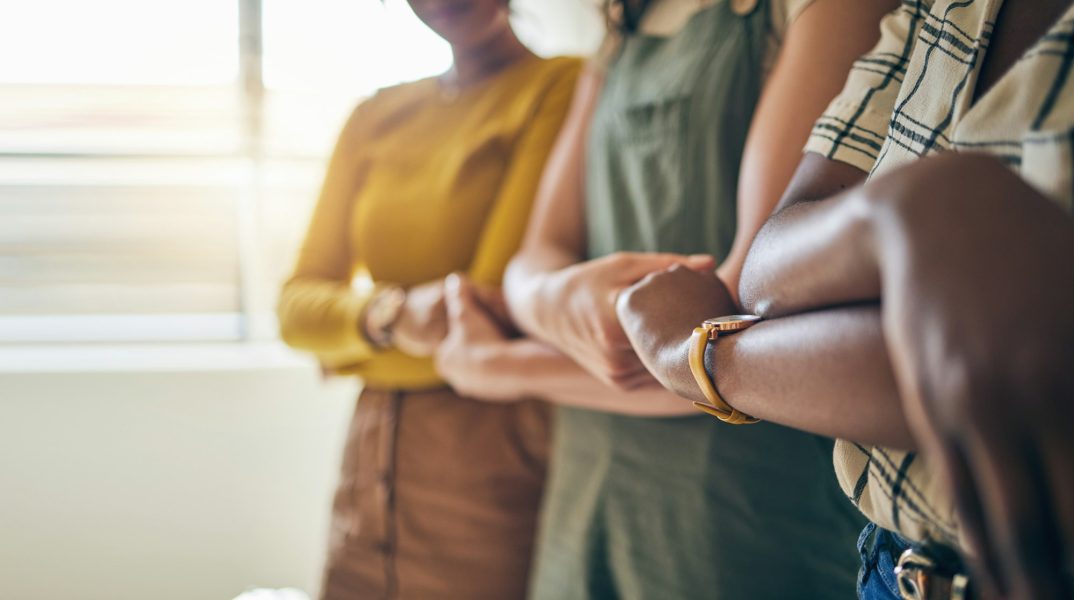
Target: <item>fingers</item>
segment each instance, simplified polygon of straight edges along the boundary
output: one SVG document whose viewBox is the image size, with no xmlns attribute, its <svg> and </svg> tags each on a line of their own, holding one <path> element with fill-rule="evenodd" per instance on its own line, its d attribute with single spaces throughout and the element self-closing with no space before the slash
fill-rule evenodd
<svg viewBox="0 0 1074 600">
<path fill-rule="evenodd" d="M 475 286 L 465 278 L 457 274 L 451 274 L 445 279 L 444 288 L 444 297 L 451 330 L 469 341 L 499 339 L 503 337 L 503 332 L 476 297 Z"/>
<path fill-rule="evenodd" d="M 619 379 L 616 386 L 623 390 L 628 391 L 650 388 L 659 388 L 663 386 L 647 370 L 643 370 L 632 375 Z"/>
<path fill-rule="evenodd" d="M 471 282 L 469 286 L 473 298 L 491 312 L 506 311 L 506 303 L 500 287 L 478 285 Z"/>
<path fill-rule="evenodd" d="M 632 389 L 651 376 L 640 359 L 632 349 L 617 352 L 610 360 L 606 369 L 607 377 L 610 383 L 617 388 L 623 390 Z"/>
<path fill-rule="evenodd" d="M 1051 599 L 1063 597 L 1055 562 L 1060 549 L 1050 507 L 1045 473 L 1032 445 L 1033 440 L 1002 426 L 996 417 L 983 417 L 984 422 L 971 430 L 966 437 L 973 475 L 978 484 L 985 513 L 985 527 L 988 533 L 987 544 L 995 553 L 1004 585 L 1001 591 L 1017 598 Z"/>
<path fill-rule="evenodd" d="M 683 255 L 667 253 L 619 253 L 613 256 L 618 263 L 617 272 L 619 281 L 626 285 L 632 284 L 650 273 L 667 269 L 675 265 L 683 265 L 693 270 L 704 271 L 713 271 L 716 266 L 716 260 L 711 256 L 702 254 L 694 255 Z"/>
<path fill-rule="evenodd" d="M 1074 598 L 1074 446 L 1068 434 L 1058 431 L 1061 427 L 1054 427 L 1051 435 L 1045 437 L 1041 445 L 1046 453 L 1043 459 L 1044 469 L 1047 474 L 1051 497 L 1051 505 L 1056 515 L 1057 535 L 1060 546 L 1056 556 L 1055 568 L 1060 574 L 1064 598 Z"/>
<path fill-rule="evenodd" d="M 461 321 L 467 309 L 467 303 L 469 299 L 468 283 L 459 274 L 453 273 L 444 278 L 444 299 L 448 316 L 451 321 L 456 322 Z"/>
<path fill-rule="evenodd" d="M 691 269 L 700 272 L 712 272 L 717 268 L 717 263 L 714 257 L 710 255 L 699 254 L 686 257 L 686 259 L 682 264 Z"/>
<path fill-rule="evenodd" d="M 931 446 L 931 452 L 938 458 L 941 469 L 953 494 L 956 509 L 959 517 L 964 543 L 969 551 L 967 561 L 977 587 L 990 593 L 985 597 L 998 597 L 1005 586 L 1000 575 L 1000 564 L 993 549 L 988 542 L 988 529 L 985 522 L 984 511 L 970 467 L 963 450 L 955 444 L 938 443 Z"/>
<path fill-rule="evenodd" d="M 508 337 L 518 337 L 520 333 L 511 315 L 501 288 L 492 286 L 484 286 L 471 283 L 470 288 L 474 301 L 500 328 Z"/>
</svg>

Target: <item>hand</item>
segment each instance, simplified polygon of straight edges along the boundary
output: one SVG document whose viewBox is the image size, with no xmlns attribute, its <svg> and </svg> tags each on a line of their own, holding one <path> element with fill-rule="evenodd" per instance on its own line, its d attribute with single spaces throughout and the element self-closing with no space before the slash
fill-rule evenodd
<svg viewBox="0 0 1074 600">
<path fill-rule="evenodd" d="M 443 294 L 443 280 L 436 280 L 424 284 L 412 287 L 407 290 L 406 302 L 401 315 L 392 330 L 392 342 L 398 349 L 411 356 L 431 356 L 438 345 L 447 333 L 447 322 Z"/>
<path fill-rule="evenodd" d="M 633 284 L 653 272 L 660 271 L 677 264 L 701 271 L 712 271 L 715 267 L 714 258 L 703 255 L 688 256 L 650 253 L 617 253 L 567 268 L 557 274 L 558 288 L 546 301 L 555 307 L 556 322 L 550 324 L 542 336 L 603 382 L 621 389 L 630 389 L 650 380 L 648 373 L 631 346 L 615 311 L 616 298 L 622 289 Z"/>
<path fill-rule="evenodd" d="M 649 275 L 620 294 L 617 305 L 618 318 L 638 356 L 651 373 L 669 390 L 692 399 L 703 400 L 688 364 L 689 340 L 694 329 L 706 319 L 736 312 L 735 304 L 729 290 L 713 271 L 696 271 L 677 265 L 666 270 Z"/>
<path fill-rule="evenodd" d="M 517 387 L 499 378 L 493 363 L 510 343 L 497 319 L 483 304 L 479 297 L 495 298 L 495 293 L 488 289 L 481 290 L 460 275 L 450 275 L 445 282 L 445 300 L 448 318 L 448 333 L 438 348 L 435 355 L 437 371 L 459 393 L 466 396 L 498 401 L 514 401 L 522 399 Z"/>
<path fill-rule="evenodd" d="M 878 241 L 896 258 L 884 260 L 883 318 L 885 333 L 908 421 L 925 454 L 947 476 L 979 580 L 1005 598 L 1074 598 L 1074 320 L 1074 220 L 996 161 L 971 157 L 946 157 L 927 161 L 903 174 L 895 194 L 879 204 Z M 960 220 L 937 218 L 937 206 L 963 216 Z M 884 223 L 898 224 L 885 231 Z"/>
<path fill-rule="evenodd" d="M 461 275 L 448 276 L 460 278 L 465 289 L 464 295 L 469 295 L 472 299 L 498 327 L 507 338 L 515 338 L 522 335 L 515 323 L 510 313 L 501 287 L 476 284 Z"/>
</svg>

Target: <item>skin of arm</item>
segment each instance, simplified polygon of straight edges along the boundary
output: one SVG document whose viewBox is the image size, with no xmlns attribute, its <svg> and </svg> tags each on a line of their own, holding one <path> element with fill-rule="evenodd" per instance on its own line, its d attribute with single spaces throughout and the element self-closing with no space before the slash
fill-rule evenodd
<svg viewBox="0 0 1074 600">
<path fill-rule="evenodd" d="M 601 76 L 594 70 L 583 81 L 554 156 L 525 242 L 509 268 L 506 283 L 509 306 L 521 329 L 559 349 L 604 382 L 614 385 L 633 379 L 643 368 L 614 312 L 614 300 L 620 290 L 648 274 L 680 263 L 702 272 L 711 269 L 711 259 L 703 256 L 685 257 L 662 254 L 618 254 L 579 264 L 585 249 L 583 203 L 584 143 L 589 117 L 599 95 Z M 819 0 L 803 12 L 787 33 L 782 54 L 762 96 L 743 157 L 738 232 L 733 249 L 718 272 L 734 289 L 752 237 L 776 204 L 799 159 L 798 149 L 804 144 L 815 118 L 839 89 L 852 61 L 876 40 L 875 25 L 894 4 L 893 0 L 854 2 L 847 0 Z M 833 26 L 847 35 L 830 36 Z"/>
<path fill-rule="evenodd" d="M 555 293 L 566 279 L 570 286 L 589 279 L 588 274 L 610 273 L 617 276 L 623 265 L 632 261 L 645 267 L 634 279 L 673 262 L 659 256 L 655 261 L 645 256 L 625 255 L 611 257 L 585 270 L 571 267 L 583 259 L 585 242 L 582 185 L 585 132 L 602 83 L 601 71 L 588 68 L 580 77 L 569 114 L 547 162 L 523 248 L 510 264 L 505 276 L 504 299 L 493 290 L 471 284 L 463 277 L 453 276 L 448 301 L 449 333 L 436 350 L 437 371 L 462 394 L 494 401 L 513 401 L 531 397 L 571 406 L 637 415 L 660 416 L 694 414 L 694 409 L 657 385 L 628 346 L 621 351 L 627 366 L 603 381 L 594 377 L 571 358 L 535 338 L 516 338 L 513 329 L 542 331 L 541 322 L 558 320 L 562 305 Z M 711 270 L 713 262 L 706 257 L 698 262 Z M 505 298 L 510 315 L 501 307 Z M 612 306 L 613 297 L 604 301 Z"/>
<path fill-rule="evenodd" d="M 745 311 L 770 318 L 828 306 L 877 299 L 879 295 L 879 275 L 867 244 L 867 207 L 860 189 L 854 186 L 865 180 L 865 173 L 851 166 L 807 152 L 781 204 L 781 209 L 771 217 L 758 234 L 745 262 L 740 287 L 740 297 Z"/>
<path fill-rule="evenodd" d="M 759 111 L 756 125 L 747 148 L 742 186 L 757 191 L 740 210 L 743 232 L 720 274 L 735 281 L 744 255 L 757 228 L 775 204 L 798 159 L 797 148 L 804 143 L 815 115 L 789 119 L 783 108 L 789 100 L 799 107 L 804 98 L 815 105 L 817 115 L 838 89 L 851 61 L 873 41 L 870 35 L 842 37 L 837 44 L 826 42 L 832 53 L 823 62 L 834 66 L 817 78 L 810 68 L 804 78 L 797 57 L 804 54 L 795 50 L 813 50 L 812 46 L 825 41 L 821 34 L 834 18 L 850 31 L 869 31 L 870 27 L 859 27 L 856 18 L 872 25 L 891 7 L 891 2 L 876 2 L 861 10 L 848 10 L 838 2 L 825 0 L 805 12 L 788 35 L 787 52 L 776 69 Z M 547 191 L 548 199 L 539 203 L 526 242 L 509 269 L 507 280 L 508 303 L 521 328 L 560 347 L 581 363 L 586 365 L 585 344 L 575 353 L 555 335 L 548 335 L 557 320 L 562 321 L 565 305 L 569 307 L 572 287 L 584 272 L 570 270 L 584 253 L 584 234 L 581 207 L 584 137 L 585 126 L 599 91 L 599 76 L 595 73 L 584 93 L 580 87 L 575 107 L 554 157 L 575 154 L 575 160 L 550 161 L 549 172 L 558 172 Z M 619 340 L 598 327 L 590 336 L 598 342 L 587 347 L 603 347 L 620 355 L 607 352 L 590 361 L 589 370 L 609 374 L 605 381 L 617 384 L 635 380 L 639 371 L 626 344 L 616 345 Z M 630 271 L 631 280 L 668 265 L 650 262 L 634 270 L 624 256 L 616 256 L 613 272 Z M 576 312 L 595 322 L 593 315 L 602 312 L 591 304 Z M 787 130 L 797 132 L 802 144 L 786 144 Z M 771 122 L 765 122 L 765 115 L 771 115 Z M 584 320 L 575 327 L 585 328 Z"/>
<path fill-rule="evenodd" d="M 529 338 L 510 338 L 504 323 L 496 318 L 495 299 L 493 294 L 474 285 L 461 276 L 453 275 L 447 279 L 445 296 L 449 322 L 449 334 L 436 352 L 437 369 L 459 393 L 495 402 L 512 402 L 530 398 L 539 398 L 562 405 L 637 416 L 670 416 L 695 413 L 692 407 L 662 388 L 646 373 L 641 373 L 630 391 L 620 391 L 600 382 L 567 357 L 542 342 Z"/>
<path fill-rule="evenodd" d="M 408 289 L 405 303 L 402 313 L 393 328 L 392 337 L 394 346 L 412 356 L 431 356 L 437 346 L 447 333 L 447 328 L 442 279 L 437 279 Z"/>
<path fill-rule="evenodd" d="M 789 314 L 883 296 L 882 331 L 907 422 L 920 448 L 949 484 L 980 584 L 997 595 L 1021 598 L 1064 597 L 1061 558 L 1070 554 L 1074 531 L 1074 444 L 1069 433 L 1074 413 L 1074 261 L 1074 220 L 994 158 L 951 154 L 924 159 L 828 200 L 809 202 L 809 178 L 800 176 L 784 211 L 768 222 L 748 260 L 743 280 L 743 299 L 767 314 Z M 816 156 L 798 174 L 818 173 L 823 160 Z M 718 348 L 717 362 L 721 367 L 727 351 Z M 819 229 L 838 235 L 806 235 Z"/>
<path fill-rule="evenodd" d="M 910 449 L 914 444 L 903 414 L 881 334 L 880 311 L 874 304 L 811 313 L 762 322 L 709 344 L 706 366 L 723 398 L 738 409 L 754 417 L 822 435 Z M 652 321 L 649 329 L 626 327 L 641 357 L 665 387 L 688 399 L 706 401 L 689 368 L 690 334 L 704 319 L 734 311 L 731 295 L 717 278 L 675 267 L 653 275 L 621 294 L 617 309 L 625 323 L 637 322 L 642 314 Z M 683 297 L 704 298 L 704 302 L 692 301 L 674 311 L 653 310 Z"/>
<path fill-rule="evenodd" d="M 515 252 L 526 223 L 540 178 L 540 172 L 563 121 L 576 86 L 577 70 L 573 65 L 569 70 L 561 70 L 543 83 L 540 98 L 525 128 L 515 141 L 511 151 L 511 159 L 500 180 L 497 196 L 486 216 L 482 232 L 477 240 L 467 272 L 476 281 L 488 285 L 498 284 L 507 262 Z M 431 356 L 448 331 L 443 296 L 443 280 L 439 279 L 408 290 L 404 313 L 394 326 L 393 339 L 398 349 L 415 356 Z M 497 318 L 503 320 L 504 310 L 497 310 Z"/>
<path fill-rule="evenodd" d="M 544 286 L 549 274 L 572 265 L 582 260 L 585 250 L 584 209 L 581 199 L 584 186 L 585 135 L 603 84 L 603 73 L 595 67 L 587 67 L 580 76 L 570 111 L 546 165 L 538 192 L 538 197 L 520 250 L 508 265 L 504 279 L 504 292 L 511 314 L 523 331 L 539 330 L 541 323 L 550 320 L 549 314 L 555 307 L 533 296 Z"/>
<path fill-rule="evenodd" d="M 736 237 L 731 250 L 717 271 L 737 301 L 740 275 L 754 237 L 772 213 L 791 180 L 802 158 L 801 151 L 816 120 L 843 86 L 852 62 L 876 43 L 878 22 L 898 4 L 893 0 L 818 0 L 802 12 L 787 31 L 779 57 L 767 81 L 752 122 L 740 169 Z M 850 168 L 861 178 L 860 171 Z"/>
<path fill-rule="evenodd" d="M 519 252 L 511 261 L 505 274 L 504 291 L 512 317 L 522 331 L 560 350 L 607 385 L 628 390 L 646 371 L 626 339 L 614 311 L 615 297 L 622 288 L 635 282 L 647 274 L 674 264 L 687 264 L 700 270 L 711 270 L 716 264 L 709 256 L 684 257 L 677 255 L 653 253 L 619 253 L 585 262 L 584 170 L 585 142 L 589 123 L 603 84 L 603 72 L 591 66 L 580 77 L 570 112 L 546 165 L 529 226 Z"/>
<path fill-rule="evenodd" d="M 884 331 L 907 418 L 927 457 L 947 479 L 981 582 L 991 582 L 999 596 L 1017 598 L 1071 598 L 1070 561 L 1074 546 L 1074 400 L 1074 218 L 993 157 L 951 154 L 926 159 L 867 185 L 867 239 L 882 277 Z"/>
<path fill-rule="evenodd" d="M 905 448 L 913 444 L 901 412 L 880 329 L 879 311 L 860 307 L 783 322 L 768 322 L 719 342 L 721 363 L 715 374 L 717 387 L 736 408 L 764 419 L 825 435 L 846 437 L 863 442 L 881 442 Z M 745 154 L 740 185 L 740 215 L 752 215 L 742 226 L 733 251 L 719 271 L 720 279 L 733 285 L 739 279 L 735 267 L 754 265 L 753 251 L 746 260 L 742 254 L 793 175 L 794 197 L 821 199 L 865 179 L 865 172 L 830 160 L 807 157 L 795 173 L 803 146 L 814 121 L 838 91 L 853 60 L 876 41 L 876 24 L 894 5 L 888 2 L 854 4 L 853 10 L 841 2 L 824 1 L 807 8 L 788 33 L 785 49 L 762 99 Z M 686 361 L 690 334 L 704 319 L 735 312 L 734 298 L 718 279 L 675 269 L 650 276 L 621 295 L 618 314 L 642 360 L 664 385 L 687 398 L 704 400 Z M 835 222 L 819 233 L 815 227 L 801 229 L 804 242 L 838 234 L 845 223 Z M 787 252 L 782 234 L 760 238 L 752 244 L 768 243 L 773 254 Z M 742 287 L 747 311 L 766 313 L 751 292 L 752 279 Z M 848 35 L 833 43 L 831 33 L 833 19 Z M 816 65 L 823 65 L 822 86 L 813 87 Z M 855 410 L 846 410 L 849 399 L 866 399 L 855 402 Z M 789 144 L 784 132 L 792 130 L 795 141 Z M 768 273 L 756 268 L 752 276 Z"/>
</svg>

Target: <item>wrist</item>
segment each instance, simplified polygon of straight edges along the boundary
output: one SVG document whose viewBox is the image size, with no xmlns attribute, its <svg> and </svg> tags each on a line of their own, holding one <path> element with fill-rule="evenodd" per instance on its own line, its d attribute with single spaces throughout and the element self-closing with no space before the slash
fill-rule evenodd
<svg viewBox="0 0 1074 600">
<path fill-rule="evenodd" d="M 715 354 L 710 354 L 710 350 L 721 337 L 734 335 L 750 327 L 761 319 L 754 315 L 729 315 L 705 320 L 701 327 L 696 328 L 691 336 L 689 360 L 691 372 L 698 387 L 707 399 L 694 403 L 696 407 L 726 423 L 737 425 L 757 423 L 759 420 L 735 408 L 724 399 L 718 388 L 714 360 Z"/>
<path fill-rule="evenodd" d="M 395 327 L 404 316 L 407 297 L 406 291 L 402 287 L 388 284 L 378 286 L 362 311 L 358 319 L 359 334 L 373 346 L 378 349 L 384 349 L 392 346 Z"/>
<path fill-rule="evenodd" d="M 548 368 L 548 358 L 550 353 L 557 354 L 542 343 L 532 338 L 524 337 L 486 346 L 481 357 L 482 372 L 490 374 L 490 385 L 502 395 L 513 399 L 538 398 L 546 396 L 549 387 L 556 388 L 557 372 Z"/>
<path fill-rule="evenodd" d="M 665 346 L 658 359 L 659 367 L 654 375 L 665 388 L 684 398 L 695 401 L 704 401 L 705 397 L 698 385 L 689 366 L 689 358 L 691 342 L 690 337 L 687 336 L 670 345 Z M 706 355 L 706 369 L 710 369 L 711 365 Z M 710 344 L 707 354 L 715 344 Z"/>
<path fill-rule="evenodd" d="M 527 330 L 527 333 L 544 338 L 554 332 L 561 317 L 563 308 L 570 293 L 571 280 L 569 272 L 563 270 L 543 273 L 535 277 L 532 285 L 529 290 L 528 298 L 533 308 L 533 316 L 532 331 Z"/>
<path fill-rule="evenodd" d="M 520 342 L 514 341 L 503 341 L 483 345 L 475 349 L 473 358 L 477 373 L 477 377 L 481 382 L 481 386 L 498 399 L 507 400 L 519 400 L 532 395 L 532 388 L 538 378 L 525 376 L 525 361 L 520 361 L 516 351 Z"/>
<path fill-rule="evenodd" d="M 535 272 L 517 263 L 517 257 L 509 268 L 505 277 L 503 288 L 504 298 L 507 308 L 517 327 L 521 331 L 533 335 L 541 323 L 541 312 L 544 307 L 540 301 L 541 296 L 547 274 L 543 272 Z"/>
</svg>

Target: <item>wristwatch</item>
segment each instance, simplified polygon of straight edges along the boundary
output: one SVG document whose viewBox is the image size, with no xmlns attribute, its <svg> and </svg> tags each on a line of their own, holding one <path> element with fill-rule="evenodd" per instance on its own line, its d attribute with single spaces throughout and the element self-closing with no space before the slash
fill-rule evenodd
<svg viewBox="0 0 1074 600">
<path fill-rule="evenodd" d="M 689 362 L 691 370 L 708 403 L 694 402 L 695 407 L 727 423 L 736 425 L 757 423 L 759 420 L 735 409 L 724 401 L 717 390 L 705 367 L 705 352 L 710 340 L 715 340 L 722 335 L 730 335 L 746 329 L 762 319 L 754 315 L 729 315 L 706 320 L 700 327 L 694 329 L 691 339 Z"/>
<path fill-rule="evenodd" d="M 392 345 L 392 329 L 401 316 L 406 303 L 406 291 L 401 287 L 393 285 L 387 285 L 378 288 L 366 306 L 361 319 L 362 329 L 368 341 L 376 348 L 385 349 Z"/>
</svg>

